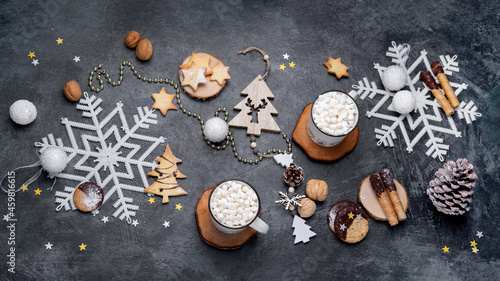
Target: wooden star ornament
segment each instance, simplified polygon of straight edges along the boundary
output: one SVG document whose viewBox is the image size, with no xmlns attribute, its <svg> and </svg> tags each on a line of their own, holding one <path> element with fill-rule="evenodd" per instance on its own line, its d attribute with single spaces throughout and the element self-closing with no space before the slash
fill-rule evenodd
<svg viewBox="0 0 500 281">
<path fill-rule="evenodd" d="M 349 74 L 347 73 L 348 67 L 345 65 L 341 63 L 341 58 L 333 59 L 329 57 L 327 62 L 323 63 L 323 65 L 327 67 L 328 71 L 328 73 L 333 74 L 335 74 L 338 79 L 341 79 L 341 77 L 349 77 Z"/>
<path fill-rule="evenodd" d="M 152 108 L 157 109 L 159 109 L 164 116 L 165 116 L 168 110 L 172 109 L 177 110 L 177 108 L 173 103 L 173 101 L 175 97 L 175 95 L 171 94 L 167 94 L 164 88 L 162 88 L 160 92 L 161 93 L 154 93 L 153 92 L 152 97 L 155 101 L 155 102 L 152 107 Z"/>
</svg>

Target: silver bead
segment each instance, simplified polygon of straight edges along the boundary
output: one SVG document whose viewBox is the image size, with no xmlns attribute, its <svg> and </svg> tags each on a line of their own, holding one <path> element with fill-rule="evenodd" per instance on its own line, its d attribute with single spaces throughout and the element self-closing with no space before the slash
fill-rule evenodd
<svg viewBox="0 0 500 281">
<path fill-rule="evenodd" d="M 121 84 L 121 81 L 117 81 L 116 84 L 119 85 Z"/>
<path fill-rule="evenodd" d="M 153 81 L 152 78 L 149 78 L 148 81 L 150 83 Z"/>
</svg>

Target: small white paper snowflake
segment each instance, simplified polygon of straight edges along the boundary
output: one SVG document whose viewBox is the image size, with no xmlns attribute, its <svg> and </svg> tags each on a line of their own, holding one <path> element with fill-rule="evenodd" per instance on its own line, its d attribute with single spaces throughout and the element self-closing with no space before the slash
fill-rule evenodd
<svg viewBox="0 0 500 281">
<path fill-rule="evenodd" d="M 165 139 L 161 137 L 157 138 L 139 134 L 139 130 L 147 130 L 151 124 L 157 124 L 156 115 L 153 110 L 147 107 L 137 107 L 138 114 L 133 116 L 134 124 L 130 127 L 122 108 L 123 104 L 119 101 L 113 110 L 100 121 L 100 114 L 103 110 L 100 106 L 102 99 L 95 96 L 90 96 L 85 92 L 83 97 L 77 105 L 77 109 L 81 110 L 84 118 L 88 118 L 91 122 L 77 122 L 62 118 L 62 123 L 66 128 L 71 146 L 65 146 L 61 138 L 55 139 L 51 133 L 35 144 L 42 152 L 49 147 L 55 146 L 64 150 L 68 155 L 68 164 L 74 168 L 67 167 L 65 171 L 54 176 L 58 178 L 65 179 L 76 182 L 73 186 L 65 186 L 64 191 L 56 191 L 56 211 L 64 210 L 76 210 L 72 199 L 75 188 L 81 183 L 89 181 L 94 182 L 103 188 L 105 194 L 103 204 L 110 200 L 112 196 L 118 197 L 112 206 L 117 210 L 111 215 L 121 220 L 125 219 L 129 224 L 133 224 L 132 220 L 140 206 L 133 204 L 133 198 L 125 196 L 129 191 L 142 192 L 149 184 L 147 180 L 146 173 L 154 169 L 157 165 L 153 160 L 146 160 L 159 144 L 163 143 Z M 121 122 L 121 128 L 112 122 Z M 107 223 L 107 217 L 103 217 L 103 222 Z"/>
<path fill-rule="evenodd" d="M 367 97 L 371 99 L 380 98 L 375 106 L 365 114 L 369 118 L 374 117 L 388 121 L 388 124 L 375 129 L 375 135 L 378 146 L 382 145 L 393 147 L 399 129 L 406 144 L 406 149 L 410 154 L 420 140 L 426 135 L 427 139 L 425 143 L 428 149 L 425 154 L 444 162 L 444 157 L 447 153 L 450 146 L 444 143 L 444 139 L 435 134 L 440 133 L 448 134 L 458 137 L 462 136 L 456 125 L 453 116 L 446 116 L 435 99 L 430 97 L 429 90 L 419 79 L 420 70 L 428 70 L 433 73 L 425 50 L 420 51 L 420 56 L 407 68 L 406 64 L 410 50 L 409 44 L 397 44 L 394 41 L 385 56 L 392 58 L 392 62 L 402 67 L 407 73 L 408 87 L 417 100 L 415 112 L 401 115 L 389 110 L 389 106 L 395 93 L 384 89 L 379 89 L 375 82 L 370 82 L 367 77 L 359 81 L 357 85 L 353 85 L 354 90 L 349 93 L 353 98 L 358 97 L 363 100 Z M 459 119 L 465 119 L 467 125 L 481 116 L 473 101 L 466 102 L 462 101 L 459 107 L 455 108 L 455 112 Z M 450 76 L 455 72 L 459 72 L 457 56 L 441 55 L 439 59 L 446 75 Z M 468 85 L 464 83 L 460 84 L 450 81 L 450 85 L 454 88 L 457 97 Z M 375 62 L 374 67 L 381 77 L 386 68 Z M 417 70 L 422 63 L 424 68 Z M 410 135 L 413 131 L 417 132 Z"/>
</svg>

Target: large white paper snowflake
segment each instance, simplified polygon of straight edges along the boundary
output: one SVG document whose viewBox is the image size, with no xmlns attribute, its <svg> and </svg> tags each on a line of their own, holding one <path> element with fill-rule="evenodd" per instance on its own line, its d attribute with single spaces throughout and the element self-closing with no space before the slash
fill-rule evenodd
<svg viewBox="0 0 500 281">
<path fill-rule="evenodd" d="M 379 89 L 375 82 L 370 82 L 367 77 L 359 81 L 357 85 L 353 85 L 353 90 L 349 93 L 353 98 L 360 97 L 363 101 L 367 96 L 371 99 L 379 98 L 377 104 L 370 110 L 365 113 L 368 118 L 374 117 L 389 121 L 388 125 L 383 125 L 379 128 L 374 128 L 378 146 L 382 145 L 393 147 L 394 141 L 397 137 L 396 131 L 400 131 L 406 144 L 406 150 L 411 153 L 414 147 L 423 137 L 427 135 L 426 145 L 428 149 L 425 154 L 444 162 L 444 157 L 449 149 L 449 145 L 444 143 L 444 139 L 435 133 L 443 133 L 461 137 L 461 132 L 457 129 L 453 116 L 463 119 L 469 124 L 481 116 L 473 101 L 466 102 L 462 101 L 458 108 L 454 108 L 456 115 L 446 116 L 435 98 L 431 97 L 429 89 L 420 81 L 419 74 L 421 70 L 428 70 L 433 73 L 425 50 L 420 51 L 420 56 L 407 68 L 406 64 L 410 50 L 409 44 L 397 44 L 393 42 L 386 55 L 391 58 L 393 63 L 404 68 L 407 74 L 407 89 L 413 93 L 417 101 L 415 111 L 402 115 L 389 109 L 394 93 L 384 89 Z M 442 55 L 439 58 L 445 73 L 448 77 L 459 70 L 456 56 Z M 450 84 L 454 89 L 457 96 L 469 86 L 465 83 L 459 84 L 450 80 Z M 381 77 L 386 68 L 375 62 L 374 67 Z M 417 133 L 408 134 L 413 131 Z"/>
<path fill-rule="evenodd" d="M 155 112 L 147 107 L 137 107 L 138 114 L 133 116 L 134 123 L 132 127 L 128 125 L 126 117 L 123 111 L 121 102 L 116 103 L 116 107 L 103 119 L 99 121 L 99 115 L 102 111 L 100 105 L 103 99 L 90 96 L 85 92 L 83 97 L 77 105 L 77 109 L 81 110 L 83 117 L 90 119 L 88 123 L 71 121 L 66 118 L 61 119 L 66 128 L 71 146 L 65 146 L 60 138 L 56 139 L 51 133 L 34 145 L 40 148 L 40 152 L 51 146 L 56 146 L 64 150 L 68 155 L 68 163 L 73 166 L 73 170 L 66 172 L 69 168 L 54 176 L 77 182 L 72 186 L 65 186 L 64 191 L 56 191 L 56 210 L 60 211 L 63 207 L 66 211 L 76 209 L 72 199 L 75 188 L 82 182 L 91 181 L 96 183 L 102 187 L 105 193 L 103 204 L 107 202 L 113 195 L 117 198 L 113 205 L 116 210 L 113 215 L 121 220 L 125 219 L 130 224 L 140 206 L 133 204 L 133 198 L 125 196 L 128 191 L 143 192 L 144 188 L 148 186 L 145 169 L 149 172 L 156 167 L 156 162 L 146 160 L 156 147 L 166 139 L 162 137 L 156 138 L 137 133 L 139 129 L 148 129 L 150 124 L 157 124 Z M 120 129 L 112 121 L 117 118 L 121 125 Z M 140 181 L 135 179 L 134 169 L 140 177 Z M 143 149 L 141 144 L 148 143 L 147 149 Z M 78 135 L 82 131 L 91 133 L 82 134 Z"/>
</svg>

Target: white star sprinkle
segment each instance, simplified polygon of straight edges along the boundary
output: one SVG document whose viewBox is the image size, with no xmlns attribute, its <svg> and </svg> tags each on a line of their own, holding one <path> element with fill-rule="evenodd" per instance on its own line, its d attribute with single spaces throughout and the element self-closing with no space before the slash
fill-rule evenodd
<svg viewBox="0 0 500 281">
<path fill-rule="evenodd" d="M 138 220 L 133 220 L 132 224 L 135 228 L 139 223 L 138 222 Z"/>
<path fill-rule="evenodd" d="M 45 244 L 46 249 L 52 249 L 53 243 L 52 245 L 49 241 L 47 244 Z"/>
<path fill-rule="evenodd" d="M 483 237 L 483 233 L 479 231 L 478 230 L 476 235 L 478 238 L 482 238 Z"/>
<path fill-rule="evenodd" d="M 340 230 L 345 230 L 346 228 L 345 224 L 341 224 L 340 226 Z"/>
<path fill-rule="evenodd" d="M 163 225 L 165 228 L 170 227 L 170 222 L 165 221 Z"/>
<path fill-rule="evenodd" d="M 80 61 L 80 57 L 79 56 L 75 56 L 73 60 L 74 60 L 76 63 Z"/>
<path fill-rule="evenodd" d="M 35 66 L 39 64 L 38 59 L 33 59 L 32 64 Z"/>
<path fill-rule="evenodd" d="M 109 222 L 108 216 L 102 216 L 104 217 L 100 220 L 102 220 L 104 224 L 108 222 Z"/>
<path fill-rule="evenodd" d="M 286 52 L 284 55 L 283 53 L 283 58 L 287 60 L 289 59 L 289 56 Z"/>
<path fill-rule="evenodd" d="M 361 214 L 357 214 L 356 218 L 357 220 L 361 220 L 363 218 Z"/>
</svg>

